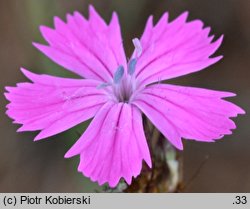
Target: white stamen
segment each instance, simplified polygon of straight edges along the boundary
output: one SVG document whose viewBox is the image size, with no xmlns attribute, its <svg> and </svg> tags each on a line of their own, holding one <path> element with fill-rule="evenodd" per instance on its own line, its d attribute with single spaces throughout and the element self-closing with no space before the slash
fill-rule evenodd
<svg viewBox="0 0 250 209">
<path fill-rule="evenodd" d="M 138 38 L 134 38 L 132 41 L 134 45 L 136 52 L 136 56 L 137 58 L 141 56 L 140 55 L 142 54 L 142 46 L 140 40 Z"/>
</svg>

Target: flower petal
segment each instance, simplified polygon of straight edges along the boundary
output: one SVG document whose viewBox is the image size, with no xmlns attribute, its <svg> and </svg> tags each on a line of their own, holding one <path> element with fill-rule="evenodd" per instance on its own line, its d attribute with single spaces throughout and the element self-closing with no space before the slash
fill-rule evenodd
<svg viewBox="0 0 250 209">
<path fill-rule="evenodd" d="M 85 132 L 81 137 L 66 154 L 65 157 L 71 157 L 80 153 L 80 163 L 78 169 L 81 172 L 86 176 L 90 177 L 92 181 L 97 181 L 100 185 L 106 182 L 108 182 L 111 187 L 115 187 L 122 177 L 130 184 L 133 176 L 135 177 L 139 175 L 142 165 L 143 158 L 151 168 L 151 160 L 149 151 L 143 129 L 141 114 L 137 107 L 124 103 L 115 104 L 111 103 L 107 103 L 99 111 Z"/>
<path fill-rule="evenodd" d="M 109 26 L 108 30 L 109 44 L 112 51 L 116 59 L 119 66 L 121 65 L 125 67 L 127 66 L 127 61 L 123 45 L 123 43 L 120 26 L 118 16 L 116 12 L 113 12 L 111 20 Z M 114 68 L 112 72 L 114 73 L 115 69 Z"/>
<path fill-rule="evenodd" d="M 227 92 L 223 92 L 204 89 L 163 84 L 158 84 L 149 86 L 142 91 L 140 95 L 138 95 L 134 102 L 152 121 L 155 125 L 177 148 L 181 149 L 180 142 L 180 137 L 201 141 L 211 142 L 217 139 L 220 139 L 225 135 L 231 134 L 232 129 L 236 128 L 235 124 L 229 117 L 235 117 L 239 114 L 243 114 L 246 112 L 232 103 L 221 99 L 224 97 L 234 96 L 234 94 Z M 173 129 L 176 136 L 172 138 Z"/>
<path fill-rule="evenodd" d="M 8 110 L 7 111 L 8 116 L 15 120 L 15 122 L 24 125 L 17 131 L 27 131 L 42 130 L 34 140 L 37 140 L 51 136 L 66 130 L 94 116 L 98 109 L 107 101 L 107 97 L 103 91 L 96 88 L 101 83 L 97 81 L 88 79 L 72 79 L 55 77 L 47 75 L 37 75 L 22 68 L 22 72 L 34 83 L 21 83 L 17 84 L 17 87 L 6 87 L 6 90 L 10 93 L 5 93 L 6 98 L 11 102 L 7 106 Z"/>
<path fill-rule="evenodd" d="M 55 29 L 53 29 L 43 26 L 40 29 L 43 36 L 49 44 L 49 46 L 47 46 L 35 43 L 33 45 L 54 61 L 59 64 L 77 74 L 86 78 L 92 79 L 96 79 L 101 81 L 108 82 L 112 80 L 114 71 L 116 70 L 118 66 L 122 65 L 126 68 L 126 59 L 123 47 L 118 18 L 115 12 L 113 15 L 110 23 L 108 26 L 105 22 L 99 15 L 92 6 L 90 6 L 89 13 L 89 20 L 87 20 L 80 14 L 76 12 L 72 15 L 67 15 L 67 23 L 65 23 L 56 16 L 54 20 L 55 24 Z"/>
<path fill-rule="evenodd" d="M 203 28 L 203 24 L 200 20 L 196 20 L 189 22 L 185 22 L 189 13 L 185 12 L 172 22 L 168 23 L 168 14 L 164 14 L 155 27 L 152 24 L 152 17 L 150 17 L 144 32 L 141 38 L 141 42 L 143 50 L 141 55 L 138 59 L 136 71 L 136 77 L 141 85 L 147 85 L 147 84 L 177 77 L 201 70 L 215 63 L 220 60 L 222 56 L 211 58 L 209 57 L 220 47 L 223 37 L 222 35 L 216 42 L 211 42 L 213 38 L 209 37 L 210 28 Z M 133 55 L 134 58 L 135 53 Z"/>
</svg>

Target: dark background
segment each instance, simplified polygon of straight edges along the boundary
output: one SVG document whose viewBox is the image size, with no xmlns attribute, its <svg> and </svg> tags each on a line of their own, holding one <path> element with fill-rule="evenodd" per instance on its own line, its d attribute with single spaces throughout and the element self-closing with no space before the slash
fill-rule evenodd
<svg viewBox="0 0 250 209">
<path fill-rule="evenodd" d="M 39 25 L 47 25 L 52 26 L 53 16 L 58 16 L 65 19 L 66 13 L 78 10 L 86 16 L 88 5 L 93 4 L 107 22 L 110 18 L 112 10 L 116 10 L 119 14 L 126 51 L 128 56 L 132 49 L 131 38 L 139 37 L 142 32 L 148 16 L 152 13 L 157 20 L 164 11 L 169 11 L 171 20 L 185 10 L 190 12 L 189 20 L 197 18 L 203 20 L 206 26 L 212 26 L 212 31 L 217 37 L 221 34 L 225 34 L 225 39 L 217 54 L 223 54 L 225 59 L 201 72 L 173 80 L 172 83 L 236 92 L 238 96 L 230 100 L 241 106 L 248 112 L 250 104 L 250 84 L 249 80 L 250 70 L 250 0 L 157 0 L 106 0 L 100 1 L 70 0 L 0 0 L 0 86 L 1 92 L 0 119 L 0 192 L 89 192 L 98 187 L 76 171 L 78 159 L 63 159 L 64 154 L 78 137 L 75 129 L 35 143 L 32 140 L 36 133 L 16 133 L 17 125 L 13 125 L 11 121 L 4 113 L 7 102 L 3 96 L 4 86 L 14 85 L 18 82 L 27 81 L 18 69 L 22 66 L 35 72 L 63 76 L 72 76 L 40 53 L 31 45 L 31 41 L 42 41 L 39 31 Z M 250 149 L 249 128 L 250 121 L 248 115 L 238 117 L 235 121 L 238 127 L 231 136 L 227 136 L 215 143 L 185 142 L 184 157 L 184 174 L 185 182 L 189 185 L 183 192 L 250 192 Z M 190 181 L 194 173 L 198 174 Z"/>
</svg>

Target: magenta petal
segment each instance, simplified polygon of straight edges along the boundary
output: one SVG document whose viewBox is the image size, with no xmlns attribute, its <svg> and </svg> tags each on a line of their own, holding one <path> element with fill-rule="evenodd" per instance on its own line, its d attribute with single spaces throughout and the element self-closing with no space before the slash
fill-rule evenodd
<svg viewBox="0 0 250 209">
<path fill-rule="evenodd" d="M 221 44 L 223 36 L 214 42 L 211 42 L 213 38 L 209 37 L 210 28 L 203 28 L 203 23 L 199 20 L 188 22 L 186 22 L 188 13 L 186 12 L 170 23 L 167 22 L 168 15 L 165 13 L 156 25 L 157 26 L 152 26 L 152 22 L 150 18 L 145 28 L 145 30 L 141 38 L 141 42 L 143 50 L 142 54 L 138 59 L 136 71 L 136 76 L 140 85 L 146 85 L 151 83 L 173 78 L 184 75 L 201 70 L 219 61 L 223 56 L 219 56 L 214 58 L 209 57 L 217 50 Z"/>
<path fill-rule="evenodd" d="M 98 13 L 92 5 L 90 5 L 89 8 L 89 21 L 93 28 L 93 30 L 95 26 L 95 30 L 100 31 L 105 31 L 106 28 L 107 30 L 107 25 L 106 23 Z M 100 33 L 99 35 L 101 35 Z"/>
<path fill-rule="evenodd" d="M 160 105 L 157 103 L 155 103 L 155 101 L 148 97 L 144 97 L 144 95 L 143 94 L 143 98 L 139 97 L 133 102 L 137 107 L 141 109 L 144 113 L 150 120 L 159 130 L 175 147 L 181 150 L 183 149 L 183 145 L 181 140 L 181 136 L 178 131 L 177 127 L 175 127 L 171 120 L 169 120 L 166 116 L 163 111 L 161 111 L 157 106 L 156 108 L 155 104 Z"/>
<path fill-rule="evenodd" d="M 243 114 L 246 113 L 242 109 L 230 102 L 223 100 L 222 97 L 234 96 L 234 94 L 227 92 L 223 92 L 204 89 L 163 84 L 156 84 L 158 85 L 153 85 L 146 88 L 137 97 L 134 102 L 152 121 L 161 132 L 178 148 L 183 148 L 175 143 L 180 141 L 179 137 L 201 141 L 212 142 L 213 140 L 220 139 L 225 135 L 232 134 L 231 130 L 236 128 L 235 124 L 229 117 L 235 117 L 239 114 Z M 173 129 L 176 140 L 172 137 Z"/>
<path fill-rule="evenodd" d="M 62 66 L 79 75 L 83 77 L 104 81 L 108 80 L 109 79 L 105 76 L 95 71 L 95 69 L 90 66 L 91 62 L 89 63 L 81 59 L 79 55 L 77 56 L 73 54 L 68 53 L 56 48 L 43 45 L 35 43 L 33 43 L 34 46 L 41 51 L 55 62 Z M 80 46 L 79 48 L 75 47 L 75 50 L 79 51 L 81 50 Z M 99 62 L 95 64 L 98 66 Z M 85 55 L 88 55 L 87 51 Z"/>
<path fill-rule="evenodd" d="M 111 103 L 107 103 L 102 107 L 93 120 L 88 128 L 82 136 L 65 155 L 65 157 L 71 157 L 80 153 L 80 163 L 78 169 L 81 172 L 86 176 L 90 177 L 92 181 L 97 181 L 100 185 L 106 182 L 108 182 L 111 187 L 115 187 L 122 176 L 128 184 L 130 184 L 133 176 L 135 177 L 139 175 L 142 165 L 143 158 L 151 168 L 151 160 L 149 151 L 143 130 L 141 113 L 137 108 L 128 104 L 124 103 L 115 104 Z"/>
<path fill-rule="evenodd" d="M 118 16 L 116 12 L 115 11 L 112 15 L 112 18 L 109 25 L 108 33 L 110 38 L 109 37 L 109 42 L 111 50 L 112 50 L 114 55 L 116 58 L 117 62 L 120 65 L 126 66 L 127 64 L 127 62 L 124 50 L 123 43 L 120 26 Z"/>
<path fill-rule="evenodd" d="M 87 20 L 80 14 L 76 12 L 72 15 L 67 15 L 67 23 L 64 22 L 57 17 L 54 18 L 55 25 L 55 29 L 53 29 L 43 26 L 40 29 L 43 36 L 49 44 L 49 46 L 34 43 L 34 46 L 41 51 L 55 62 L 75 73 L 83 77 L 90 79 L 94 79 L 105 82 L 109 82 L 113 79 L 113 74 L 119 65 L 126 67 L 126 58 L 123 47 L 118 18 L 116 14 L 113 15 L 110 25 L 107 25 L 103 19 L 99 15 L 91 5 L 89 11 L 89 20 Z"/>
<path fill-rule="evenodd" d="M 42 130 L 35 139 L 36 140 L 51 136 L 66 130 L 94 116 L 98 109 L 108 100 L 105 92 L 96 88 L 101 83 L 97 81 L 88 79 L 83 80 L 81 79 L 74 79 L 62 78 L 45 75 L 37 75 L 22 68 L 22 72 L 34 83 L 21 83 L 17 84 L 17 87 L 6 87 L 7 93 L 4 94 L 10 102 L 7 106 L 8 110 L 7 111 L 8 116 L 15 120 L 14 122 L 17 123 L 22 124 L 22 127 L 17 130 L 20 131 L 27 131 Z"/>
</svg>

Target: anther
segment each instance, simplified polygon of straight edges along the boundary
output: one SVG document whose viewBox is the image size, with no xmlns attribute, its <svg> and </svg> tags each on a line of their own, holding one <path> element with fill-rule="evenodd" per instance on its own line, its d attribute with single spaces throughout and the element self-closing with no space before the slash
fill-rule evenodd
<svg viewBox="0 0 250 209">
<path fill-rule="evenodd" d="M 124 67 L 123 66 L 119 66 L 116 71 L 114 75 L 114 82 L 115 84 L 119 84 L 122 79 L 122 78 L 124 74 Z"/>
<path fill-rule="evenodd" d="M 102 89 L 107 87 L 111 85 L 112 84 L 106 83 L 102 83 L 95 88 L 100 89 Z"/>
<path fill-rule="evenodd" d="M 129 75 L 133 75 L 134 74 L 137 61 L 136 58 L 134 58 L 130 60 L 128 64 L 128 73 Z"/>
</svg>

